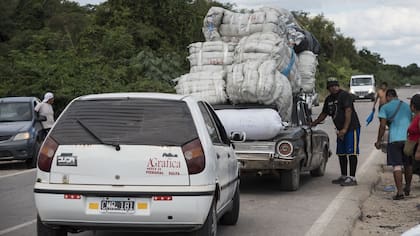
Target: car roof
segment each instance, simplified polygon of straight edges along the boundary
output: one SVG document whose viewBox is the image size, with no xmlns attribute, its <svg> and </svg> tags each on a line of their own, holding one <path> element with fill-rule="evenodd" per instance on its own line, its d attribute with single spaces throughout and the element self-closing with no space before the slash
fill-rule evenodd
<svg viewBox="0 0 420 236">
<path fill-rule="evenodd" d="M 187 97 L 189 97 L 188 95 L 184 95 L 167 93 L 161 93 L 137 92 L 133 92 L 131 93 L 112 93 L 94 94 L 82 96 L 76 99 L 77 100 L 90 100 L 120 98 L 149 98 L 156 99 L 175 100 L 183 100 Z"/>
<path fill-rule="evenodd" d="M 34 97 L 3 97 L 5 98 L 0 98 L 0 102 L 25 102 L 40 101 L 38 98 Z"/>
</svg>

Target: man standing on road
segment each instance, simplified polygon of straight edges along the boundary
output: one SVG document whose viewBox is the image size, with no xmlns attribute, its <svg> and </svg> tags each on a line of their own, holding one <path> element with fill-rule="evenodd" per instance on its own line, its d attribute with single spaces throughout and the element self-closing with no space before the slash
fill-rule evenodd
<svg viewBox="0 0 420 236">
<path fill-rule="evenodd" d="M 327 89 L 329 90 L 330 94 L 325 100 L 323 108 L 321 113 L 316 120 L 311 123 L 311 126 L 315 126 L 324 120 L 328 115 L 331 116 L 337 131 L 337 146 L 336 153 L 339 158 L 341 172 L 341 176 L 338 178 L 333 180 L 332 183 L 341 185 L 342 186 L 352 186 L 357 185 L 356 177 L 355 177 L 358 159 L 357 158 L 359 151 L 360 123 L 353 104 L 353 100 L 350 94 L 344 90 L 340 89 L 339 84 L 336 78 L 329 78 L 327 81 Z M 350 176 L 348 176 L 347 171 L 348 161 L 350 168 Z"/>
<path fill-rule="evenodd" d="M 42 121 L 43 131 L 42 137 L 44 140 L 49 131 L 52 127 L 54 123 L 54 112 L 52 106 L 52 105 L 54 101 L 54 97 L 53 93 L 49 92 L 47 92 L 44 96 L 44 98 L 42 102 L 38 104 L 37 105 L 34 109 L 37 112 L 41 115 L 46 117 L 46 121 Z"/>
<path fill-rule="evenodd" d="M 394 179 L 397 190 L 397 194 L 392 199 L 397 200 L 404 199 L 404 195 L 409 196 L 412 177 L 412 162 L 411 158 L 405 155 L 403 151 L 405 142 L 407 138 L 407 130 L 411 122 L 411 116 L 412 116 L 410 108 L 408 104 L 398 99 L 395 89 L 388 89 L 386 93 L 386 98 L 388 102 L 384 105 L 379 112 L 380 124 L 378 132 L 377 140 L 375 143 L 375 147 L 379 149 L 385 130 L 387 124 L 389 127 L 389 132 L 388 136 L 389 138 L 387 148 L 387 164 L 392 166 Z M 403 190 L 402 166 L 404 166 L 404 175 L 406 184 Z"/>
</svg>

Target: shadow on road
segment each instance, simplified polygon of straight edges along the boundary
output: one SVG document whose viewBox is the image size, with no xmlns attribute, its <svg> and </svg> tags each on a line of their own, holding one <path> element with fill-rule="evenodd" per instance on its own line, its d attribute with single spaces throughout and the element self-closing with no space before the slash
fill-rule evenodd
<svg viewBox="0 0 420 236">
<path fill-rule="evenodd" d="M 261 176 L 253 175 L 242 175 L 241 178 L 240 189 L 241 193 L 256 194 L 265 194 L 263 195 L 272 194 L 277 194 L 283 192 L 289 192 L 281 189 L 280 182 L 280 177 L 276 175 L 265 175 Z M 312 178 L 309 174 L 303 173 L 300 177 L 300 187 L 302 187 L 310 182 Z"/>
</svg>

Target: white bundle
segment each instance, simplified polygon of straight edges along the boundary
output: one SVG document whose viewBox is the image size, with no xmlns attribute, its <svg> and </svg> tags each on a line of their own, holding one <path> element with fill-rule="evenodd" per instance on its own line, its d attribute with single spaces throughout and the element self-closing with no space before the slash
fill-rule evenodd
<svg viewBox="0 0 420 236">
<path fill-rule="evenodd" d="M 245 132 L 246 136 L 246 140 L 266 140 L 274 138 L 280 131 L 283 127 L 281 118 L 275 110 L 271 109 L 224 109 L 222 110 L 216 110 L 216 114 L 220 119 L 227 133 L 230 134 L 233 132 Z"/>
<path fill-rule="evenodd" d="M 302 86 L 304 92 L 312 92 L 315 86 L 315 80 L 316 68 L 318 64 L 317 58 L 315 54 L 313 52 L 309 51 L 303 51 L 298 55 L 299 59 L 298 72 L 301 78 L 301 88 Z"/>
<path fill-rule="evenodd" d="M 194 53 L 190 55 L 187 57 L 190 62 L 191 68 L 192 66 L 213 65 L 229 65 L 233 63 L 233 59 L 234 53 L 232 52 L 225 52 L 221 51 L 223 52 L 208 52 Z"/>
<path fill-rule="evenodd" d="M 222 40 L 228 42 L 236 42 L 240 40 L 240 38 L 259 32 L 273 32 L 284 37 L 286 32 L 286 24 L 281 20 L 282 14 L 277 9 L 271 8 L 262 8 L 252 13 L 237 13 L 217 7 L 211 7 L 204 19 L 203 27 L 203 31 L 206 41 L 215 41 Z"/>
<path fill-rule="evenodd" d="M 285 39 L 274 33 L 269 32 L 267 33 L 256 33 L 241 39 L 237 47 L 236 47 L 234 59 L 235 63 L 241 63 L 253 60 L 276 60 L 276 68 L 288 78 L 292 86 L 293 92 L 298 92 L 300 89 L 300 78 L 297 72 L 297 59 L 298 59 L 294 53 L 293 49 L 288 46 Z"/>
<path fill-rule="evenodd" d="M 276 104 L 280 114 L 284 120 L 289 120 L 291 115 L 292 95 L 292 91 L 289 80 L 276 69 L 276 60 L 268 60 L 266 61 L 250 61 L 243 63 L 233 65 L 232 69 L 232 73 L 228 73 L 227 79 L 226 90 L 230 100 L 234 103 L 258 103 L 270 105 L 272 104 Z"/>
<path fill-rule="evenodd" d="M 218 29 L 221 24 L 224 13 L 226 11 L 224 8 L 218 7 L 211 7 L 206 15 L 204 19 L 203 26 L 202 30 L 205 37 L 206 41 L 218 41 L 222 38 L 221 37 L 219 33 L 219 29 Z"/>
<path fill-rule="evenodd" d="M 235 44 L 222 42 L 221 40 L 216 42 L 201 42 L 193 43 L 188 46 L 190 54 L 187 58 L 189 59 L 191 67 L 197 66 L 214 65 L 231 65 L 233 62 L 233 57 L 235 48 Z"/>
<path fill-rule="evenodd" d="M 227 43 L 220 41 L 213 41 L 211 42 L 199 42 L 193 43 L 188 46 L 189 52 L 190 54 L 202 52 L 226 52 L 224 51 L 232 52 L 235 50 L 236 44 L 232 43 Z"/>
<path fill-rule="evenodd" d="M 205 100 L 212 104 L 218 104 L 226 102 L 227 98 L 225 91 L 225 82 L 224 78 L 227 74 L 223 71 L 200 71 L 202 72 L 189 73 L 182 76 L 173 80 L 178 83 L 175 87 L 177 94 L 188 94 L 193 96 L 199 99 Z"/>
</svg>

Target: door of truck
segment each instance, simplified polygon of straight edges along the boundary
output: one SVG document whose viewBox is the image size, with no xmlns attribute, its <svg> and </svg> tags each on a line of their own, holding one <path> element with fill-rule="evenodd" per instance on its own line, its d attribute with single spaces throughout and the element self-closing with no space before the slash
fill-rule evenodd
<svg viewBox="0 0 420 236">
<path fill-rule="evenodd" d="M 313 160 L 314 155 L 313 154 L 313 150 L 312 129 L 310 125 L 310 124 L 312 120 L 309 110 L 308 105 L 303 101 L 298 101 L 296 105 L 296 110 L 298 126 L 300 126 L 305 132 L 304 140 L 303 140 L 305 144 L 305 151 L 307 158 L 304 163 L 304 167 L 308 167 L 312 165 L 317 160 Z"/>
</svg>

